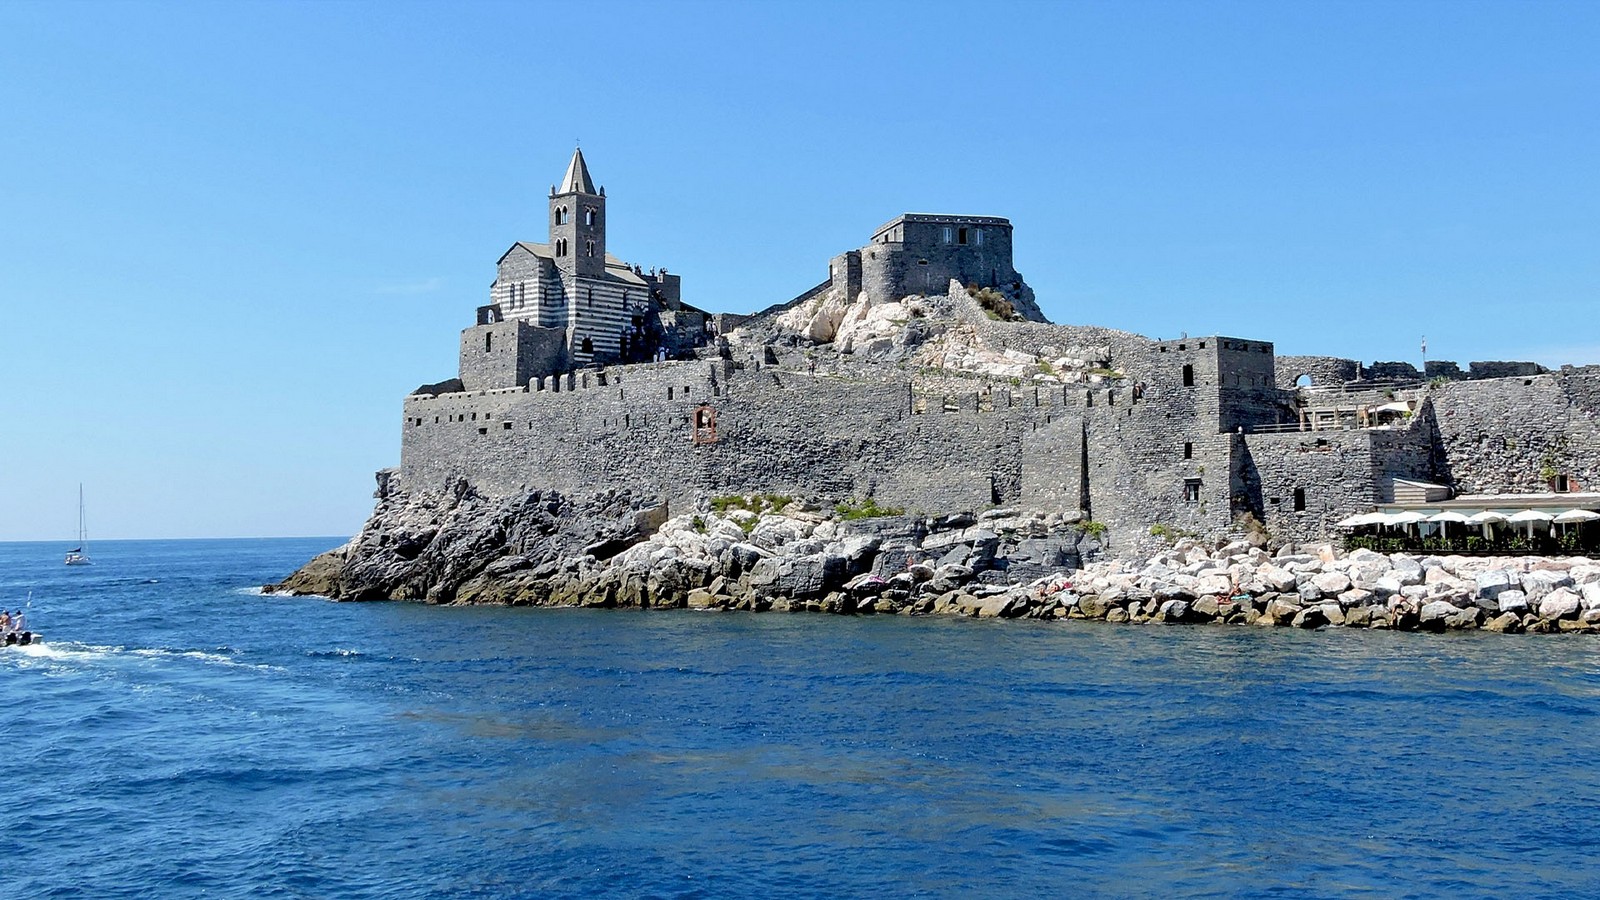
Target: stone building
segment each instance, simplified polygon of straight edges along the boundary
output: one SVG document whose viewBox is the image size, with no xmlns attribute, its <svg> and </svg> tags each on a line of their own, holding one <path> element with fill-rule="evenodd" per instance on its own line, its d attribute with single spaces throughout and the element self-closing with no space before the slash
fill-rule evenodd
<svg viewBox="0 0 1600 900">
<path fill-rule="evenodd" d="M 656 493 L 677 510 L 714 495 L 760 490 L 835 502 L 863 497 L 931 516 L 1013 505 L 1093 517 L 1124 545 L 1163 525 L 1167 532 L 1221 533 L 1249 514 L 1283 538 L 1324 538 L 1339 520 L 1395 499 L 1397 484 L 1441 491 L 1540 491 L 1600 485 L 1600 375 L 1580 369 L 1557 374 L 1517 362 L 1409 367 L 1321 357 L 1278 357 L 1268 341 L 1218 335 L 1164 341 L 1110 329 L 1046 323 L 1012 262 L 1010 221 L 988 216 L 901 215 L 878 229 L 865 246 L 833 257 L 828 279 L 794 299 L 748 317 L 723 314 L 713 345 L 706 314 L 680 302 L 678 276 L 632 268 L 605 253 L 606 199 L 576 152 L 560 185 L 550 192 L 550 243 L 517 243 L 500 259 L 491 302 L 462 335 L 460 380 L 419 389 L 405 400 L 401 476 L 420 490 L 466 481 L 483 493 L 505 495 L 542 488 L 582 492 L 605 484 Z M 829 328 L 792 327 L 808 316 L 829 321 Z"/>
<path fill-rule="evenodd" d="M 680 356 L 705 343 L 707 319 L 703 312 L 682 302 L 680 275 L 628 264 L 607 252 L 607 199 L 604 187 L 596 188 L 580 149 L 575 151 L 559 185 L 552 185 L 548 199 L 548 242 L 516 242 L 500 257 L 488 304 L 478 309 L 477 322 L 460 336 L 461 380 L 470 389 L 522 386 L 532 378 L 589 366 Z"/>
</svg>

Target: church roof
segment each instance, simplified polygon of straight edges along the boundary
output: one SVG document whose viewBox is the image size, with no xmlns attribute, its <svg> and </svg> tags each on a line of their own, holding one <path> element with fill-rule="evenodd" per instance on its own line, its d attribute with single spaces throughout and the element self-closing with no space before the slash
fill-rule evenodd
<svg viewBox="0 0 1600 900">
<path fill-rule="evenodd" d="M 583 193 L 592 194 L 596 193 L 595 187 L 580 149 L 576 149 L 568 167 L 564 177 L 557 191 L 558 194 L 575 193 Z"/>
<path fill-rule="evenodd" d="M 607 279 L 642 287 L 647 284 L 646 280 L 633 270 L 632 266 L 607 252 L 605 256 L 605 275 Z M 503 262 L 506 257 L 519 248 L 536 257 L 554 262 L 556 258 L 549 244 L 520 241 L 513 245 L 496 263 Z"/>
</svg>

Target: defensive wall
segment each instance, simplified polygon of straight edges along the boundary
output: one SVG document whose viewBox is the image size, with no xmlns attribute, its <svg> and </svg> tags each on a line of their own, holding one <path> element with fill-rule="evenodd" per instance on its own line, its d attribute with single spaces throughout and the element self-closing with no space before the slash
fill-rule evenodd
<svg viewBox="0 0 1600 900">
<path fill-rule="evenodd" d="M 882 504 L 932 513 L 1018 503 L 1056 509 L 1080 509 L 1125 536 L 1156 524 L 1203 533 L 1224 527 L 1247 511 L 1283 537 L 1322 538 L 1336 521 L 1391 499 L 1394 478 L 1450 484 L 1459 494 L 1539 491 L 1600 486 L 1600 374 L 1594 371 L 1453 382 L 1432 387 L 1417 410 L 1392 427 L 1302 431 L 1293 424 L 1294 392 L 1277 390 L 1270 344 L 1222 336 L 1159 342 L 1097 329 L 987 322 L 988 334 L 1024 347 L 1101 340 L 1125 378 L 1100 384 L 1012 384 L 999 379 L 849 368 L 809 373 L 796 352 L 749 360 L 706 359 L 612 367 L 533 379 L 522 387 L 414 395 L 406 399 L 402 461 L 408 483 L 438 489 L 461 477 L 490 495 L 541 487 L 578 491 L 615 483 L 658 492 L 681 510 L 697 496 L 756 491 L 788 493 L 830 502 L 872 496 Z M 715 442 L 695 443 L 695 417 L 705 407 L 715 413 Z"/>
<path fill-rule="evenodd" d="M 1537 363 L 1525 361 L 1472 361 L 1464 371 L 1455 361 L 1427 360 L 1424 371 L 1407 362 L 1378 361 L 1365 365 L 1356 360 L 1335 357 L 1298 355 L 1278 357 L 1278 387 L 1288 390 L 1301 386 L 1320 388 L 1336 388 L 1353 383 L 1366 381 L 1389 382 L 1418 382 L 1431 379 L 1456 380 L 1478 380 L 1539 375 L 1549 371 Z M 1309 385 L 1300 384 L 1301 377 L 1309 378 Z"/>
</svg>

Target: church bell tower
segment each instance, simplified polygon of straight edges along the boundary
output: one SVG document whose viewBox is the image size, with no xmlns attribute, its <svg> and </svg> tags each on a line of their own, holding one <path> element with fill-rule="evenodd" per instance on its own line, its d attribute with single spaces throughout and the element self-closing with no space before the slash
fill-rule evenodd
<svg viewBox="0 0 1600 900">
<path fill-rule="evenodd" d="M 580 148 L 574 154 L 559 187 L 552 187 L 550 198 L 550 242 L 556 263 L 564 273 L 597 278 L 604 276 L 606 246 L 605 237 L 605 196 L 603 188 L 596 190 Z"/>
</svg>

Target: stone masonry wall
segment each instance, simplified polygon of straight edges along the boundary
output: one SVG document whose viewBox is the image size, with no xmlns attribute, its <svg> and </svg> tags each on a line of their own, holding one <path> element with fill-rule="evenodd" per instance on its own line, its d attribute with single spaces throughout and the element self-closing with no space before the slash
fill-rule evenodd
<svg viewBox="0 0 1600 900">
<path fill-rule="evenodd" d="M 741 370 L 722 360 L 619 367 L 538 380 L 532 389 L 407 397 L 402 460 L 408 483 L 435 490 L 457 477 L 466 477 L 487 494 L 507 494 L 533 487 L 576 490 L 623 483 L 684 501 L 696 494 L 760 490 L 831 499 L 874 496 L 883 503 L 930 511 L 979 508 L 1019 498 L 1021 489 L 1021 437 L 1035 419 L 1047 420 L 1072 407 L 1063 392 L 1044 392 L 981 411 L 977 396 L 952 398 L 953 412 L 936 403 L 914 414 L 909 382 L 856 382 L 773 368 Z M 702 404 L 716 410 L 717 443 L 693 445 L 691 418 Z"/>
<path fill-rule="evenodd" d="M 1500 493 L 1550 490 L 1550 475 L 1565 475 L 1574 483 L 1570 489 L 1600 490 L 1600 377 L 1592 374 L 1552 375 L 1456 382 L 1437 387 L 1431 395 L 1444 471 L 1459 493 Z"/>
<path fill-rule="evenodd" d="M 1293 390 L 1301 376 L 1309 376 L 1313 387 L 1335 387 L 1347 382 L 1359 380 L 1361 373 L 1361 365 L 1357 360 L 1320 356 L 1279 356 L 1276 361 L 1277 387 L 1286 390 Z"/>
</svg>

